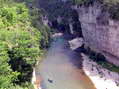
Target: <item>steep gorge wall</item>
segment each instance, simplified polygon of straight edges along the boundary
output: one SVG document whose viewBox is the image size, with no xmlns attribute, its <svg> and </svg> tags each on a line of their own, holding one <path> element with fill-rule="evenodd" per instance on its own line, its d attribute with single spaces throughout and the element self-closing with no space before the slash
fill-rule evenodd
<svg viewBox="0 0 119 89">
<path fill-rule="evenodd" d="M 59 0 L 57 1 L 54 0 L 50 2 L 48 2 L 48 0 L 45 1 L 40 1 L 39 3 L 42 9 L 43 8 L 47 13 L 49 18 L 53 20 L 59 17 L 60 17 L 60 20 L 64 21 L 66 25 L 69 25 L 68 30 L 71 29 L 70 33 L 74 35 L 80 34 L 78 33 L 83 33 L 84 41 L 85 39 L 85 44 L 91 48 L 92 48 L 92 50 L 100 52 L 104 54 L 107 58 L 107 60 L 117 65 L 119 65 L 119 21 L 112 20 L 110 17 L 109 13 L 106 11 L 102 11 L 102 4 L 95 2 L 94 4 L 87 6 L 79 6 L 78 8 L 74 8 L 78 11 L 79 17 L 79 19 L 81 23 L 81 27 L 80 29 L 79 22 L 76 18 L 74 22 L 74 18 L 75 16 L 78 17 L 77 15 L 74 15 L 74 10 L 71 9 L 72 3 L 70 2 L 63 2 Z M 63 28 L 60 30 L 64 30 L 64 26 L 66 27 L 63 23 Z M 61 28 L 62 23 L 59 27 Z M 82 27 L 82 31 L 80 32 L 80 31 Z M 77 30 L 78 28 L 78 32 Z M 64 6 L 61 6 L 62 5 Z"/>
<path fill-rule="evenodd" d="M 119 65 L 119 21 L 115 21 L 113 20 L 109 17 L 109 13 L 105 11 L 106 12 L 102 11 L 102 9 L 101 4 L 97 3 L 92 4 L 94 5 L 90 5 L 87 7 L 83 6 L 77 7 L 79 8 L 76 8 L 79 14 L 79 17 L 81 24 L 83 35 L 85 42 L 86 45 L 90 47 L 94 50 L 102 53 L 107 57 L 107 60 L 117 65 Z"/>
</svg>

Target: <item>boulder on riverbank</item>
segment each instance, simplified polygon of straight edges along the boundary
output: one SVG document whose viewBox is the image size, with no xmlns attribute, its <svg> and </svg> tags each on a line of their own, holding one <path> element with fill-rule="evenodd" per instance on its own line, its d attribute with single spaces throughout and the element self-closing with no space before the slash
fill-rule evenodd
<svg viewBox="0 0 119 89">
<path fill-rule="evenodd" d="M 73 51 L 74 50 L 82 46 L 83 44 L 83 38 L 77 38 L 79 37 L 75 38 L 69 41 L 70 47 Z"/>
</svg>

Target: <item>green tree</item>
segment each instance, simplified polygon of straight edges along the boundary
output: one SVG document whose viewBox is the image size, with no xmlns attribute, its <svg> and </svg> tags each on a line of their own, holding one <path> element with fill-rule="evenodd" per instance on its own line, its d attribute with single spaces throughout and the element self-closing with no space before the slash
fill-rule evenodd
<svg viewBox="0 0 119 89">
<path fill-rule="evenodd" d="M 9 57 L 7 51 L 8 51 L 8 47 L 6 43 L 5 42 L 1 42 L 0 45 L 0 89 L 3 88 L 7 88 L 8 89 L 8 86 L 9 88 L 12 84 L 13 80 L 16 80 L 17 79 L 17 75 L 20 73 L 14 72 L 13 72 L 9 64 L 8 63 L 10 58 Z"/>
</svg>

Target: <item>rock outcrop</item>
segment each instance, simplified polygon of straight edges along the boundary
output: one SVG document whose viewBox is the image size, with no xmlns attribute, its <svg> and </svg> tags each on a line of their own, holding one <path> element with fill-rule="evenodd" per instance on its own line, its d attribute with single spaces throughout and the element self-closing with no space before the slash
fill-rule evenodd
<svg viewBox="0 0 119 89">
<path fill-rule="evenodd" d="M 119 65 L 119 21 L 112 20 L 109 13 L 105 11 L 105 13 L 102 9 L 102 8 L 101 4 L 97 3 L 94 3 L 94 4 L 87 6 L 80 6 L 77 8 L 76 8 L 79 14 L 79 19 L 81 23 L 82 31 L 85 42 L 85 44 L 91 48 L 92 48 L 92 50 L 103 53 L 106 56 L 107 60 L 117 65 Z"/>
</svg>

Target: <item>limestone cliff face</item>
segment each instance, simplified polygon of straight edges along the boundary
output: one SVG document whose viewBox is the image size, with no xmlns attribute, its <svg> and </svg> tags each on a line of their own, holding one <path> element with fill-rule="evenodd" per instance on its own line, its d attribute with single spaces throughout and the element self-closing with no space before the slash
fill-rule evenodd
<svg viewBox="0 0 119 89">
<path fill-rule="evenodd" d="M 115 21 L 111 19 L 110 18 L 108 12 L 103 12 L 102 9 L 101 4 L 96 3 L 87 7 L 83 6 L 80 6 L 77 10 L 79 14 L 79 18 L 81 23 L 82 30 L 85 42 L 86 45 L 90 47 L 94 50 L 102 53 L 107 57 L 107 60 L 117 65 L 119 65 L 119 21 Z"/>
</svg>

